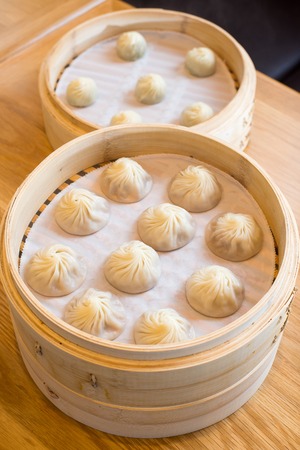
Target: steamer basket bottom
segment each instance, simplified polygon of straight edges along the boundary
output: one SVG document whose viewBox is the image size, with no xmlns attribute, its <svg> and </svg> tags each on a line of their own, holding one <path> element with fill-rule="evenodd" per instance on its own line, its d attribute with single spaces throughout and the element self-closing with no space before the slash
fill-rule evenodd
<svg viewBox="0 0 300 450">
<path fill-rule="evenodd" d="M 74 392 L 52 378 L 32 356 L 24 344 L 22 339 L 17 330 L 15 330 L 20 352 L 26 367 L 31 377 L 43 394 L 60 410 L 67 415 L 84 424 L 104 432 L 116 435 L 133 438 L 158 438 L 174 436 L 193 432 L 205 428 L 222 420 L 235 412 L 253 396 L 264 381 L 271 368 L 279 345 L 281 340 L 281 336 L 264 359 L 248 374 L 236 384 L 216 395 L 194 402 L 166 408 L 152 408 L 112 407 L 103 403 L 89 399 Z"/>
</svg>

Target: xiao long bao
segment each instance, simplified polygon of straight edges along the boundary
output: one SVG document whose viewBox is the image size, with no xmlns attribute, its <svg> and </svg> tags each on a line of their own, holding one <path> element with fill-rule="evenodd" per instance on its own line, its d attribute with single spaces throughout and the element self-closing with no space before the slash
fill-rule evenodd
<svg viewBox="0 0 300 450">
<path fill-rule="evenodd" d="M 92 334 L 101 338 L 109 340 L 113 340 L 118 337 L 125 327 L 126 319 L 124 308 L 119 300 L 109 292 L 105 292 L 90 288 L 81 295 L 81 296 L 73 298 L 66 306 L 64 314 L 64 320 L 69 324 L 87 333 Z"/>
<path fill-rule="evenodd" d="M 181 114 L 180 119 L 180 124 L 184 126 L 189 127 L 197 125 L 204 122 L 212 117 L 214 113 L 213 109 L 207 104 L 203 102 L 195 102 L 184 109 Z"/>
<path fill-rule="evenodd" d="M 140 115 L 136 112 L 131 110 L 124 110 L 116 114 L 111 118 L 110 125 L 118 125 L 134 123 L 142 123 L 142 119 Z"/>
<path fill-rule="evenodd" d="M 134 61 L 141 58 L 145 54 L 147 47 L 147 43 L 145 39 L 141 33 L 134 31 L 128 31 L 130 32 L 125 32 L 120 35 L 117 41 L 116 47 L 117 53 L 119 57 L 126 61 Z"/>
<path fill-rule="evenodd" d="M 84 260 L 72 249 L 65 245 L 59 244 L 55 244 L 38 250 L 29 261 L 25 270 L 25 277 L 29 285 L 37 292 L 46 296 L 64 296 L 76 290 L 83 282 L 85 278 L 87 270 Z"/>
<path fill-rule="evenodd" d="M 196 166 L 191 165 L 174 176 L 170 184 L 168 190 L 168 194 L 171 201 L 175 204 L 187 210 L 187 211 L 196 213 L 209 210 L 215 207 L 221 199 L 222 191 L 221 187 L 216 177 L 211 171 L 200 165 Z"/>
<path fill-rule="evenodd" d="M 194 48 L 187 52 L 185 61 L 185 65 L 189 72 L 193 75 L 199 77 L 205 77 L 210 76 L 214 74 L 216 70 L 216 58 L 214 52 L 210 49 L 206 47 L 197 47 L 199 48 Z"/>
<path fill-rule="evenodd" d="M 153 311 L 148 311 L 141 315 L 137 321 L 134 328 L 134 335 L 135 343 L 139 345 L 151 345 L 177 343 L 195 338 L 194 330 L 191 324 L 186 319 L 182 317 L 172 308 L 166 308 Z"/>
<path fill-rule="evenodd" d="M 182 247 L 192 240 L 196 231 L 196 225 L 192 216 L 184 209 L 178 206 L 168 203 L 164 203 L 157 206 L 149 207 L 142 213 L 138 219 L 137 227 L 140 238 L 148 245 L 149 245 L 158 251 L 171 251 Z"/>
<path fill-rule="evenodd" d="M 104 265 L 104 273 L 107 280 L 112 286 L 121 291 L 132 294 L 142 293 L 151 289 L 156 285 L 161 274 L 161 265 L 159 257 L 154 249 L 140 241 L 134 240 L 123 244 L 108 257 Z"/>
<path fill-rule="evenodd" d="M 98 89 L 96 84 L 94 80 L 88 77 L 78 77 L 70 82 L 67 87 L 66 94 L 67 100 L 70 105 L 77 107 L 85 107 L 89 106 L 94 103 L 98 95 Z"/>
<path fill-rule="evenodd" d="M 263 243 L 263 233 L 260 227 L 252 216 L 248 214 L 234 213 L 229 212 L 224 214 L 220 214 L 209 222 L 206 228 L 205 237 L 207 245 L 214 254 L 224 259 L 232 261 L 242 261 L 250 258 L 255 255 L 261 250 Z"/>
<path fill-rule="evenodd" d="M 72 189 L 63 196 L 59 202 L 55 210 L 55 218 L 59 226 L 68 233 L 76 235 L 88 235 L 96 232 L 103 228 L 108 222 L 110 215 L 110 208 L 107 200 L 85 189 L 76 188 Z"/>
<path fill-rule="evenodd" d="M 244 298 L 244 287 L 241 281 L 227 268 L 217 265 L 211 265 L 197 271 L 186 281 L 186 294 L 189 304 L 197 311 L 206 316 L 218 318 L 225 317 L 234 313 L 239 309 Z"/>
<path fill-rule="evenodd" d="M 146 196 L 150 191 L 152 187 L 152 178 L 142 167 L 142 166 L 132 159 L 123 157 L 108 165 L 103 171 L 101 175 L 100 182 L 101 188 L 104 194 L 111 200 L 122 203 L 132 203 L 137 202 Z"/>
<path fill-rule="evenodd" d="M 135 95 L 138 101 L 142 103 L 147 105 L 151 105 L 159 103 L 163 100 L 166 94 L 166 83 L 162 76 L 152 73 L 147 75 L 141 76 L 137 82 L 135 90 Z"/>
</svg>

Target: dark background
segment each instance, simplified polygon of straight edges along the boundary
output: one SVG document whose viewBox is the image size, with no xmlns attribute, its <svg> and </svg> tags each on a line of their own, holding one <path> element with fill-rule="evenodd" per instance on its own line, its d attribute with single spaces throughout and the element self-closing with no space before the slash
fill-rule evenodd
<svg viewBox="0 0 300 450">
<path fill-rule="evenodd" d="M 300 0 L 288 0 L 284 1 L 268 0 L 181 0 L 130 0 L 130 4 L 136 7 L 147 8 L 161 8 L 186 12 L 209 20 L 220 26 L 232 35 L 247 51 L 254 63 L 256 69 L 300 92 Z"/>
</svg>

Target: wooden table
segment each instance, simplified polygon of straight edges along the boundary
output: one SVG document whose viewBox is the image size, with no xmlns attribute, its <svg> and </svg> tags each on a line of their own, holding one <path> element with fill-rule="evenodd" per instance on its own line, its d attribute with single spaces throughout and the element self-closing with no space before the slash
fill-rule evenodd
<svg viewBox="0 0 300 450">
<path fill-rule="evenodd" d="M 102 449 L 231 449 L 300 449 L 300 361 L 299 357 L 300 297 L 298 293 L 274 364 L 267 378 L 257 393 L 242 408 L 225 420 L 204 430 L 182 436 L 162 439 L 129 439 L 106 434 L 83 425 L 66 416 L 52 405 L 40 392 L 26 371 L 17 347 L 4 290 L 0 288 L 0 449 Z M 23 11 L 20 19 L 21 23 L 26 23 L 25 41 L 20 39 L 20 30 L 15 22 L 15 41 L 12 29 L 7 30 L 0 20 L 0 165 L 1 169 L 0 188 L 0 212 L 2 216 L 15 190 L 24 179 L 52 150 L 45 134 L 37 85 L 39 67 L 43 58 L 62 34 L 75 25 L 97 14 L 128 7 L 120 2 L 108 2 L 71 0 L 59 11 L 60 2 L 53 1 L 53 10 L 40 0 L 27 0 L 25 4 L 35 5 L 34 26 L 30 27 L 31 9 Z M 270 174 L 286 196 L 299 223 L 300 219 L 300 97 L 296 92 L 258 73 L 258 87 L 251 141 L 246 152 L 257 160 Z M 7 4 L 16 6 L 20 1 L 6 2 L 0 0 L 0 9 Z M 38 14 L 37 4 L 43 5 Z M 11 17 L 6 9 L 7 16 Z"/>
</svg>

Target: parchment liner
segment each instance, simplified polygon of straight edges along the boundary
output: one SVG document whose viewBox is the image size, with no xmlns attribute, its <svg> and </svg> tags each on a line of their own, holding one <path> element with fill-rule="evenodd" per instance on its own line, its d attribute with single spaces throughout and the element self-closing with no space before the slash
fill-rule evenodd
<svg viewBox="0 0 300 450">
<path fill-rule="evenodd" d="M 136 223 L 139 216 L 147 207 L 164 202 L 170 202 L 167 192 L 168 183 L 176 173 L 191 164 L 197 165 L 203 163 L 195 159 L 179 155 L 169 155 L 162 154 L 134 157 L 153 178 L 153 188 L 146 198 L 137 203 L 129 204 L 120 204 L 109 200 L 111 207 L 111 215 L 109 223 L 101 231 L 89 236 L 75 236 L 65 233 L 56 223 L 54 217 L 54 209 L 61 196 L 74 187 L 89 189 L 99 195 L 104 196 L 101 190 L 99 181 L 103 167 L 98 168 L 83 176 L 56 195 L 34 223 L 25 243 L 20 263 L 20 274 L 24 279 L 24 268 L 30 258 L 39 248 L 56 243 L 62 243 L 71 247 L 85 258 L 88 266 L 88 272 L 85 282 L 77 291 L 64 297 L 56 298 L 45 297 L 32 291 L 46 309 L 56 316 L 62 319 L 65 306 L 73 296 L 78 295 L 90 287 L 111 292 L 119 297 L 127 313 L 127 323 L 125 331 L 115 340 L 126 343 L 134 343 L 132 329 L 135 322 L 141 314 L 149 309 L 172 308 L 191 322 L 195 330 L 196 336 L 201 336 L 216 330 L 230 323 L 245 313 L 260 300 L 270 287 L 274 278 L 275 256 L 273 237 L 263 213 L 249 193 L 232 177 L 206 164 L 203 164 L 215 173 L 223 189 L 222 199 L 218 205 L 210 211 L 192 214 L 197 224 L 197 231 L 193 240 L 183 248 L 170 252 L 159 252 L 162 266 L 162 275 L 157 285 L 149 291 L 141 294 L 132 295 L 123 293 L 114 288 L 106 281 L 102 269 L 103 264 L 109 254 L 125 242 L 135 239 L 139 239 Z M 245 299 L 240 309 L 234 314 L 226 318 L 214 319 L 203 316 L 190 307 L 185 296 L 185 281 L 196 270 L 209 264 L 218 264 L 229 268 L 245 283 Z M 241 262 L 232 262 L 224 260 L 212 254 L 205 244 L 204 235 L 206 225 L 217 214 L 227 211 L 252 214 L 263 229 L 264 237 L 263 249 L 251 259 Z"/>
<path fill-rule="evenodd" d="M 175 32 L 140 30 L 147 41 L 148 45 L 145 55 L 140 59 L 133 62 L 124 61 L 116 54 L 116 43 L 118 36 L 102 41 L 92 46 L 77 57 L 71 63 L 64 71 L 57 84 L 56 95 L 77 117 L 102 126 L 108 126 L 113 115 L 123 110 L 132 109 L 141 115 L 143 123 L 166 123 L 179 124 L 180 115 L 183 109 L 193 103 L 201 101 L 210 105 L 216 114 L 226 106 L 236 93 L 236 87 L 231 73 L 222 59 L 217 55 L 216 73 L 211 76 L 203 78 L 193 77 L 184 66 L 185 58 L 187 51 L 195 47 L 204 46 L 201 42 L 187 35 Z M 84 76 L 93 78 L 98 86 L 99 94 L 97 101 L 91 106 L 83 108 L 76 108 L 68 104 L 65 93 L 68 83 L 79 76 Z M 143 105 L 136 100 L 134 93 L 135 86 L 139 77 L 149 73 L 157 73 L 165 79 L 167 86 L 166 96 L 162 102 L 155 105 Z"/>
</svg>

